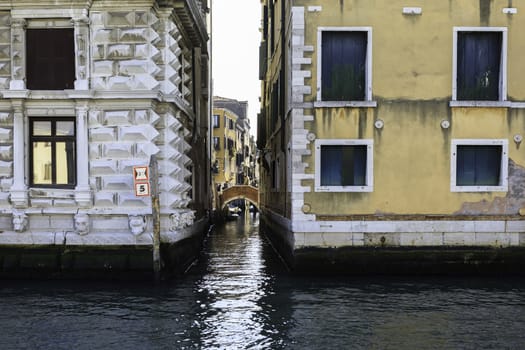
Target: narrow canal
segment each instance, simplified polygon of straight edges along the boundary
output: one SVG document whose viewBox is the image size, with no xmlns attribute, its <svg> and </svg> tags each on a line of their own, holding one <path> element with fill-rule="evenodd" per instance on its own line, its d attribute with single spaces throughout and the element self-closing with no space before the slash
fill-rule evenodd
<svg viewBox="0 0 525 350">
<path fill-rule="evenodd" d="M 236 220 L 217 227 L 206 243 L 206 248 L 198 264 L 182 279 L 157 287 L 147 283 L 24 281 L 0 281 L 0 349 L 6 349 L 522 349 L 525 345 L 525 284 L 524 279 L 502 278 L 410 278 L 295 277 L 286 272 L 266 242 L 259 236 L 257 221 L 242 216 Z"/>
</svg>

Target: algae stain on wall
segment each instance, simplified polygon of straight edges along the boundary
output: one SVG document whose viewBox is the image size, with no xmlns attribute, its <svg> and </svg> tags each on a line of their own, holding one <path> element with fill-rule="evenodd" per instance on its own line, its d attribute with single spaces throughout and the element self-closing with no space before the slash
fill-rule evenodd
<svg viewBox="0 0 525 350">
<path fill-rule="evenodd" d="M 479 6 L 480 10 L 480 22 L 482 26 L 488 26 L 491 12 L 491 5 L 493 0 L 480 0 Z"/>
</svg>

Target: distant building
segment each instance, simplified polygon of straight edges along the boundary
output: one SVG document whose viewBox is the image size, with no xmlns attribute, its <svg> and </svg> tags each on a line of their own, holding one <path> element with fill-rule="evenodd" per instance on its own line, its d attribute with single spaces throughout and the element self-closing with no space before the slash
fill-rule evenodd
<svg viewBox="0 0 525 350">
<path fill-rule="evenodd" d="M 247 102 L 221 97 L 214 97 L 213 102 L 212 125 L 213 132 L 212 141 L 213 154 L 212 159 L 213 181 L 215 185 L 216 197 L 223 190 L 229 187 L 237 185 L 256 185 L 258 180 L 258 175 L 256 165 L 256 150 L 253 136 L 250 135 L 250 124 L 247 114 Z"/>
<path fill-rule="evenodd" d="M 0 3 L 0 214 L 0 250 L 20 247 L 50 251 L 59 256 L 61 271 L 86 268 L 92 270 L 131 270 L 150 266 L 146 256 L 151 254 L 153 219 L 149 185 L 135 184 L 134 166 L 148 166 L 152 155 L 158 157 L 160 192 L 162 246 L 179 249 L 178 255 L 165 255 L 166 267 L 181 269 L 198 254 L 198 241 L 207 228 L 211 203 L 210 188 L 211 183 L 209 126 L 208 39 L 206 23 L 207 1 L 172 1 L 150 0 L 127 2 L 112 0 L 23 0 Z M 28 266 L 16 266 L 22 254 L 29 254 L 29 249 L 21 253 L 10 251 L 11 256 L 18 256 L 8 268 L 53 269 L 55 263 L 33 257 Z M 82 254 L 93 251 L 94 260 Z M 148 175 L 140 173 L 142 182 Z"/>
<path fill-rule="evenodd" d="M 451 2 L 426 0 L 411 4 L 399 0 L 363 1 L 286 1 L 262 0 L 263 18 L 260 73 L 262 84 L 262 106 L 258 124 L 258 144 L 261 154 L 260 204 L 262 225 L 292 266 L 298 269 L 315 268 L 356 272 L 402 272 L 405 268 L 420 272 L 496 270 L 516 270 L 525 245 L 525 156 L 522 143 L 525 126 L 525 88 L 522 35 L 525 29 L 524 13 L 510 2 L 468 0 Z"/>
</svg>

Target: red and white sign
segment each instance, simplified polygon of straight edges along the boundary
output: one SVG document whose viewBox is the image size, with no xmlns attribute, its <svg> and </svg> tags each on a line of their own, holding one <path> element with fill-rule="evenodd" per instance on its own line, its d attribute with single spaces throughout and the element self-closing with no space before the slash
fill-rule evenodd
<svg viewBox="0 0 525 350">
<path fill-rule="evenodd" d="M 150 184 L 147 182 L 143 182 L 145 183 L 135 183 L 135 195 L 138 196 L 150 196 Z"/>
<path fill-rule="evenodd" d="M 149 179 L 149 168 L 146 166 L 134 166 L 133 169 L 134 182 L 135 194 L 137 196 L 149 196 L 151 195 Z"/>
<path fill-rule="evenodd" d="M 134 177 L 134 181 L 137 182 L 145 181 L 149 181 L 149 170 L 147 166 L 134 166 L 133 169 Z"/>
</svg>

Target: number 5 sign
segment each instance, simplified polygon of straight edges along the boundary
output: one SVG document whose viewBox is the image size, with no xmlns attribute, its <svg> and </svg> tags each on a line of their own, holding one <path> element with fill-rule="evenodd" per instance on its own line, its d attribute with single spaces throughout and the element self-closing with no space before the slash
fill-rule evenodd
<svg viewBox="0 0 525 350">
<path fill-rule="evenodd" d="M 135 196 L 150 196 L 150 192 L 149 174 L 149 170 L 147 166 L 134 166 L 133 169 L 134 180 Z"/>
</svg>

